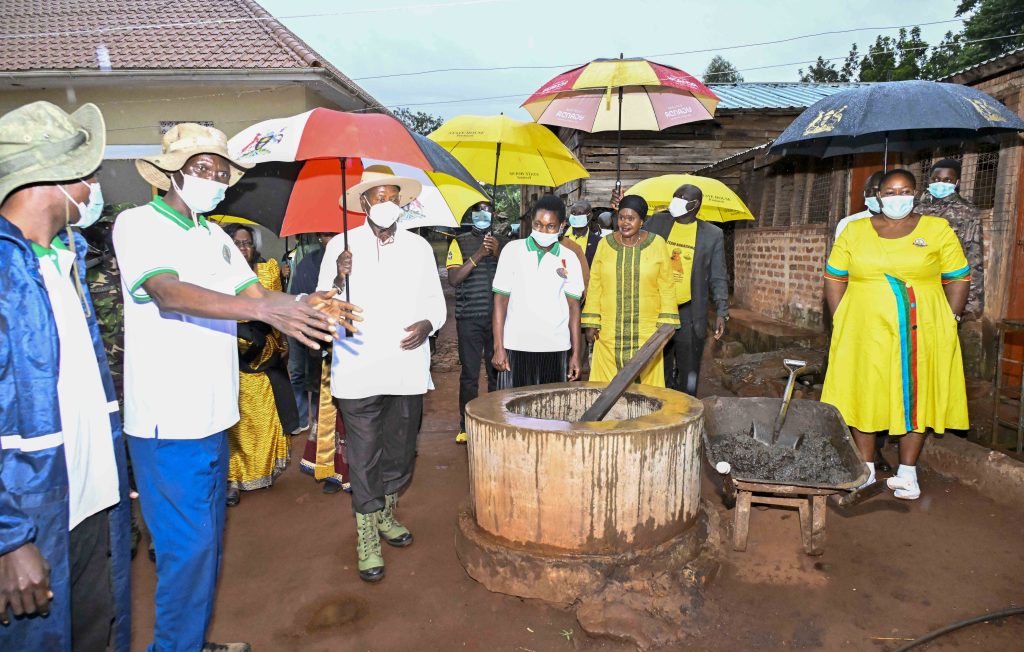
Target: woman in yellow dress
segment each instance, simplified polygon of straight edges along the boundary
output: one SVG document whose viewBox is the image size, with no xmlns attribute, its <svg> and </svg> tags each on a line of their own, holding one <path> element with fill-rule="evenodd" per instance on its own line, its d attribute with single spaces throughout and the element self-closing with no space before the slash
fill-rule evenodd
<svg viewBox="0 0 1024 652">
<path fill-rule="evenodd" d="M 590 381 L 609 382 L 661 324 L 679 325 L 669 252 L 665 241 L 658 235 L 640 230 L 648 210 L 646 200 L 633 194 L 621 199 L 618 211 L 618 230 L 601 240 L 594 256 L 581 323 L 589 340 L 594 344 Z M 643 384 L 664 387 L 663 356 L 659 355 L 643 369 L 638 381 Z"/>
<path fill-rule="evenodd" d="M 293 413 L 297 423 L 297 413 L 290 384 L 285 382 L 284 390 L 275 391 L 270 374 L 280 372 L 283 367 L 283 358 L 287 353 L 286 339 L 277 331 L 262 322 L 239 322 L 238 329 L 239 363 L 239 422 L 228 430 L 229 464 L 227 504 L 234 507 L 240 500 L 240 492 L 268 487 L 289 463 L 290 445 L 281 416 Z M 276 260 L 260 261 L 254 240 L 254 231 L 248 226 L 232 224 L 225 229 L 256 273 L 260 283 L 269 290 L 281 292 L 280 268 Z M 289 399 L 293 404 L 279 412 L 281 401 Z M 282 380 L 287 381 L 287 374 L 283 373 Z"/>
<path fill-rule="evenodd" d="M 896 475 L 886 482 L 897 498 L 912 500 L 921 496 L 915 467 L 928 430 L 942 434 L 946 428 L 965 429 L 969 427 L 963 363 L 956 329 L 968 296 L 970 269 L 957 237 L 944 219 L 913 212 L 916 178 L 907 170 L 893 170 L 883 176 L 878 192 L 882 213 L 850 224 L 835 243 L 825 269 L 825 295 L 834 320 L 829 363 L 821 400 L 836 406 L 849 426 L 874 482 L 875 434 L 901 435 L 899 450 L 900 465 Z"/>
</svg>

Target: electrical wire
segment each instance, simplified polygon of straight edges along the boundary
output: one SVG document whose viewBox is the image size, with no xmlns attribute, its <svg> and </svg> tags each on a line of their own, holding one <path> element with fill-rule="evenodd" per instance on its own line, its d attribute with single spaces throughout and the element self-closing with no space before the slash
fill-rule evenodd
<svg viewBox="0 0 1024 652">
<path fill-rule="evenodd" d="M 114 100 L 104 103 L 104 105 L 189 101 L 229 96 L 239 97 L 246 95 L 280 91 L 290 88 L 295 84 L 289 83 L 271 87 L 267 87 L 245 90 L 176 97 L 125 100 Z M 528 97 L 533 91 L 505 95 L 417 102 L 394 102 L 381 104 L 384 108 L 395 109 L 413 107 L 446 105 L 462 103 L 480 102 Z M 739 69 L 735 72 L 744 72 L 763 69 L 816 63 L 818 60 L 769 65 Z M 977 42 L 1016 37 L 1019 34 L 1009 34 L 1002 36 L 964 41 L 956 45 L 963 45 Z M 107 131 L 130 131 L 150 129 L 152 124 L 138 126 L 110 128 Z M 864 56 L 890 53 L 897 51 L 893 49 L 867 50 Z M 378 107 L 367 107 L 350 111 L 356 113 L 377 111 Z M 220 121 L 224 124 L 250 124 L 252 120 L 237 120 L 235 121 Z M 844 60 L 846 56 L 823 59 L 825 61 Z M 926 48 L 910 48 L 903 51 L 912 51 Z"/>
<path fill-rule="evenodd" d="M 880 31 L 927 26 L 965 21 L 966 17 L 954 19 L 913 24 L 875 27 L 863 27 L 826 31 L 783 38 L 774 40 L 676 52 L 642 55 L 648 59 L 714 52 L 786 43 L 804 39 L 864 31 Z M 554 65 L 523 65 L 509 66 L 444 68 L 369 76 L 353 77 L 353 81 L 362 81 L 451 72 L 490 72 L 510 70 L 569 69 L 583 65 L 588 62 Z M 999 17 L 1024 13 L 1024 9 L 1003 13 Z"/>
<path fill-rule="evenodd" d="M 404 108 L 412 106 L 426 106 L 439 105 L 524 97 L 529 97 L 534 91 L 510 95 L 437 101 L 389 103 L 384 105 L 388 108 Z M 1009 34 L 1000 36 L 963 41 L 956 44 L 929 46 L 918 48 L 907 48 L 902 51 L 909 51 L 932 48 L 947 48 L 955 45 L 960 46 L 977 42 L 996 40 L 1007 38 L 1016 38 L 1022 36 L 1021 34 Z M 813 60 L 794 62 L 737 69 L 735 72 L 744 72 L 764 69 L 817 63 L 817 59 Z M 896 48 L 878 49 L 865 51 L 864 56 L 869 56 L 898 52 Z M 827 61 L 844 60 L 848 55 L 823 59 Z"/>
<path fill-rule="evenodd" d="M 1024 615 L 1024 607 L 1017 607 L 984 614 L 954 623 L 928 633 L 898 648 L 895 652 L 905 652 L 957 630 L 970 625 L 1017 615 Z"/>
</svg>

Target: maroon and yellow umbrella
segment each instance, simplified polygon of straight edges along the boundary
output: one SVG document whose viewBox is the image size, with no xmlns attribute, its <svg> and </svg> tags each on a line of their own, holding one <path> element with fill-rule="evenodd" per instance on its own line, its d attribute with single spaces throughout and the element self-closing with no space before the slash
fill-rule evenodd
<svg viewBox="0 0 1024 652">
<path fill-rule="evenodd" d="M 712 91 L 695 77 L 680 69 L 639 58 L 598 59 L 552 78 L 521 105 L 538 123 L 572 128 L 590 132 L 618 130 L 621 151 L 621 130 L 659 131 L 677 125 L 712 119 L 719 99 Z M 621 170 L 617 164 L 617 186 Z"/>
</svg>

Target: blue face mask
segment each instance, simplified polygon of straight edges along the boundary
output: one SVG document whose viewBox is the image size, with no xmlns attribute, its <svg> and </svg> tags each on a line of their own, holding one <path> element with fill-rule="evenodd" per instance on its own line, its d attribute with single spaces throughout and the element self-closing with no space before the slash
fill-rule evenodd
<svg viewBox="0 0 1024 652">
<path fill-rule="evenodd" d="M 928 187 L 929 192 L 935 199 L 942 199 L 951 195 L 956 191 L 956 185 L 951 183 L 941 182 L 933 182 Z"/>
<path fill-rule="evenodd" d="M 82 229 L 87 228 L 97 222 L 101 216 L 104 206 L 104 201 L 101 188 L 99 183 L 94 183 L 88 184 L 84 181 L 80 182 L 86 185 L 90 188 L 90 194 L 88 203 L 84 203 L 75 202 L 69 193 L 61 186 L 59 186 L 62 192 L 76 205 L 79 214 L 79 218 L 76 222 L 72 222 L 73 225 Z"/>
<path fill-rule="evenodd" d="M 518 234 L 520 225 L 518 223 L 514 223 L 510 225 L 510 229 L 511 233 L 516 234 Z"/>
<path fill-rule="evenodd" d="M 896 195 L 892 196 L 881 197 L 881 203 L 882 213 L 890 219 L 899 220 L 906 218 L 912 212 L 914 205 L 914 195 Z"/>
<path fill-rule="evenodd" d="M 878 198 L 874 196 L 865 197 L 865 205 L 869 211 L 875 214 L 881 213 L 881 207 L 879 203 Z"/>
<path fill-rule="evenodd" d="M 471 216 L 472 222 L 474 227 L 480 230 L 488 229 L 491 225 L 492 221 L 492 214 L 488 211 L 472 211 Z"/>
<path fill-rule="evenodd" d="M 587 215 L 579 215 L 571 214 L 568 219 L 570 226 L 574 228 L 581 228 L 585 227 L 589 223 L 589 219 Z"/>
</svg>

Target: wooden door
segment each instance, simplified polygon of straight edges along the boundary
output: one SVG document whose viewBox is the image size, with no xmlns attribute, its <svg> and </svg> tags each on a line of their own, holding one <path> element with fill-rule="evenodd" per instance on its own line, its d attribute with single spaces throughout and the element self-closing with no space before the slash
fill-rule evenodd
<svg viewBox="0 0 1024 652">
<path fill-rule="evenodd" d="M 871 174 L 882 169 L 883 157 L 881 153 L 869 153 L 852 156 L 851 173 L 849 189 L 849 214 L 857 213 L 866 209 L 863 194 L 864 183 Z"/>
</svg>

